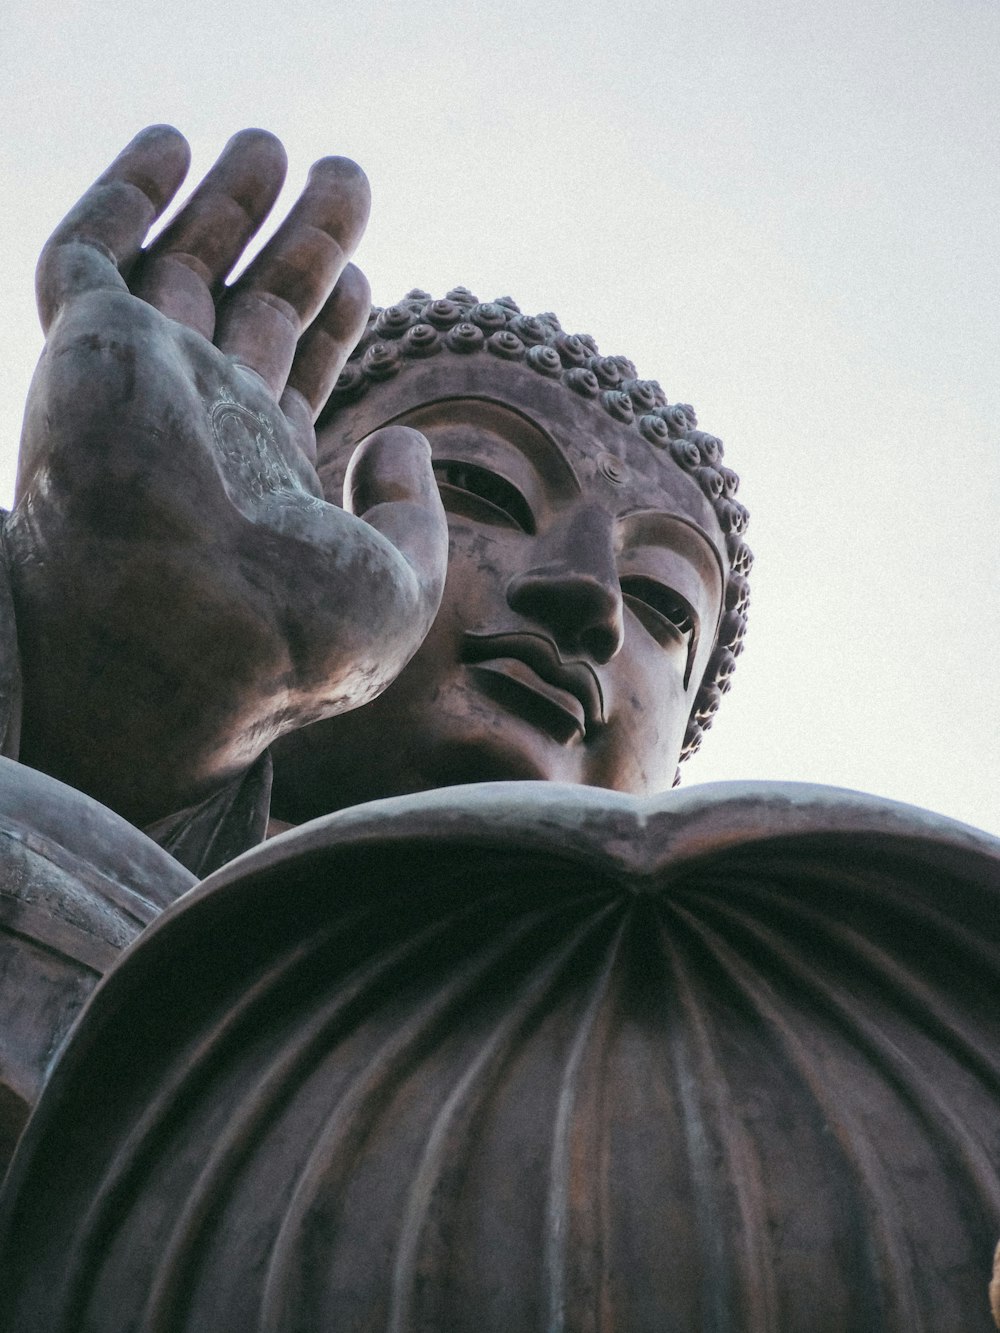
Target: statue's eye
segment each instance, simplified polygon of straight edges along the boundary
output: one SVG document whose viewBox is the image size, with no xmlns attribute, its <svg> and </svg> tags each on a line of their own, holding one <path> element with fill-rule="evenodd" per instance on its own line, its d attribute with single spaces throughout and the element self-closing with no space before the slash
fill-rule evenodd
<svg viewBox="0 0 1000 1333">
<path fill-rule="evenodd" d="M 499 523 L 515 527 L 529 535 L 535 532 L 534 518 L 529 505 L 521 493 L 504 478 L 486 468 L 469 463 L 434 460 L 433 467 L 446 508 L 480 521 Z"/>
<path fill-rule="evenodd" d="M 673 589 L 652 579 L 642 576 L 625 576 L 620 579 L 623 600 L 647 631 L 664 647 L 686 643 L 690 649 L 695 629 L 695 618 L 690 606 Z"/>
</svg>

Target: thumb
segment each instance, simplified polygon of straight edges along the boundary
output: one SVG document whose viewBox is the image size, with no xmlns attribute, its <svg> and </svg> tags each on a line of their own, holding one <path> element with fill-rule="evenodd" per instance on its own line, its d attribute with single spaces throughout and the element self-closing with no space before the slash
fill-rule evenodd
<svg viewBox="0 0 1000 1333">
<path fill-rule="evenodd" d="M 344 507 L 380 532 L 398 550 L 416 574 L 428 627 L 436 614 L 444 588 L 448 554 L 448 526 L 431 466 L 430 446 L 423 434 L 406 426 L 387 426 L 371 434 L 355 449 L 344 480 Z"/>
</svg>

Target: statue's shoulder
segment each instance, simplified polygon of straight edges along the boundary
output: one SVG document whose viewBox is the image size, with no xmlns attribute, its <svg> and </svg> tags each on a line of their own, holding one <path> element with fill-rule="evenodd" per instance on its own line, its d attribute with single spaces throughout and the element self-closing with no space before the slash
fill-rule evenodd
<svg viewBox="0 0 1000 1333">
<path fill-rule="evenodd" d="M 913 1328 L 990 1328 L 985 1289 L 1000 1213 L 1000 842 L 944 818 L 854 793 L 790 784 L 723 784 L 641 802 L 590 789 L 503 783 L 374 803 L 319 820 L 236 859 L 164 913 L 118 963 L 92 998 L 44 1093 L 8 1180 L 0 1226 L 6 1276 L 0 1307 L 10 1326 L 181 1327 L 553 1327 Z"/>
</svg>

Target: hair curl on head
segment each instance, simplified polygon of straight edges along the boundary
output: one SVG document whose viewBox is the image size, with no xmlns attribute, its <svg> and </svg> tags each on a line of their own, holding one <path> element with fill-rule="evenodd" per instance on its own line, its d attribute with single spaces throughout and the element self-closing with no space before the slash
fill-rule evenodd
<svg viewBox="0 0 1000 1333">
<path fill-rule="evenodd" d="M 689 404 L 670 404 L 658 381 L 639 379 L 634 364 L 623 356 L 602 356 L 591 335 L 565 333 L 553 312 L 526 316 L 509 296 L 483 303 L 467 288 L 455 287 L 439 300 L 422 290 L 413 288 L 398 304 L 384 308 L 374 307 L 363 335 L 334 386 L 327 412 L 358 400 L 372 386 L 403 372 L 408 364 L 444 352 L 462 355 L 487 355 L 524 364 L 543 377 L 560 382 L 570 392 L 589 400 L 623 426 L 634 430 L 694 478 L 712 504 L 726 538 L 729 567 L 725 590 L 725 608 L 709 663 L 691 713 L 680 758 L 682 762 L 697 751 L 730 684 L 736 658 L 743 649 L 749 599 L 747 577 L 754 558 L 743 537 L 750 516 L 735 498 L 740 483 L 737 474 L 722 464 L 723 441 L 697 428 L 696 412 Z"/>
</svg>

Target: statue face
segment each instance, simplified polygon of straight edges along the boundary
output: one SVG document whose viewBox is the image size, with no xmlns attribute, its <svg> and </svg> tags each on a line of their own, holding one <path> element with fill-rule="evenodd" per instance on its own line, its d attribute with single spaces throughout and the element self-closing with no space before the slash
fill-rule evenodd
<svg viewBox="0 0 1000 1333">
<path fill-rule="evenodd" d="M 689 715 L 713 645 L 722 604 L 721 532 L 695 483 L 642 437 L 559 390 L 521 407 L 480 397 L 453 398 L 410 408 L 392 419 L 420 430 L 429 438 L 451 532 L 449 574 L 441 610 L 427 640 L 396 682 L 372 704 L 289 735 L 275 746 L 275 815 L 295 822 L 364 800 L 469 781 L 536 779 L 595 785 L 640 794 L 671 785 Z"/>
</svg>

